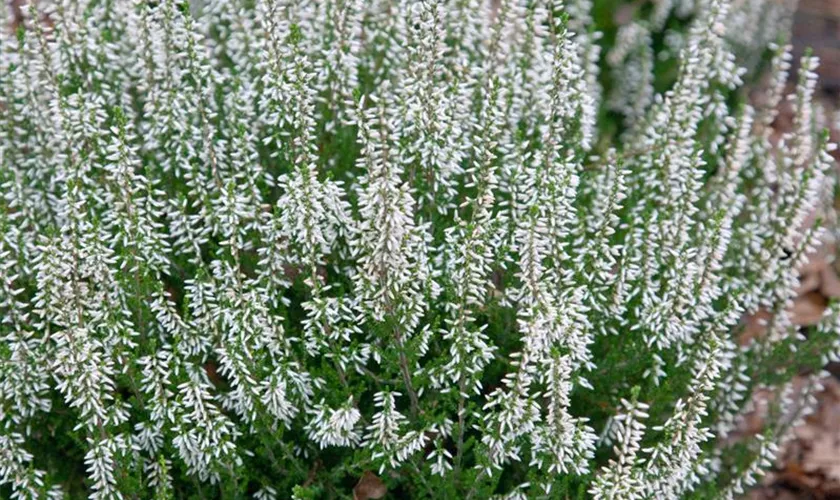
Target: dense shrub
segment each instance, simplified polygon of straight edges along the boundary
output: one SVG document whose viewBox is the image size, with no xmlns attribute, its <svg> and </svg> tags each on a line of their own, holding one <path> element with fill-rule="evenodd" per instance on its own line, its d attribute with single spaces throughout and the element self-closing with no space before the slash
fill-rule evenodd
<svg viewBox="0 0 840 500">
<path fill-rule="evenodd" d="M 789 318 L 799 268 L 833 219 L 833 164 L 821 109 L 813 102 L 816 60 L 805 55 L 791 99 L 792 130 L 776 133 L 771 126 L 786 90 L 790 50 L 770 44 L 786 21 L 785 5 L 719 0 L 658 3 L 621 28 L 593 19 L 585 2 L 449 0 L 212 1 L 206 2 L 91 0 L 31 4 L 3 42 L 0 63 L 0 311 L 0 495 L 16 497 L 173 498 L 349 498 L 358 479 L 357 498 L 375 498 L 385 486 L 390 498 L 623 498 L 728 497 L 743 491 L 773 458 L 778 443 L 808 410 L 824 364 L 838 350 L 838 308 L 831 304 L 821 324 L 800 331 Z M 757 387 L 773 393 L 761 435 L 730 439 Z M 760 310 L 770 319 L 764 336 L 740 343 L 743 318 Z M 747 101 L 745 63 L 759 99 Z M 805 389 L 794 393 L 790 379 L 805 372 Z M 772 78 L 759 83 L 762 66 Z"/>
</svg>

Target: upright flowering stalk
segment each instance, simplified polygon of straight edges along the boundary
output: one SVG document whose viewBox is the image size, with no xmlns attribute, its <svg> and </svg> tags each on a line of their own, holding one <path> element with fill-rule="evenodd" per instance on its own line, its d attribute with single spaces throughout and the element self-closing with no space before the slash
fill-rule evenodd
<svg viewBox="0 0 840 500">
<path fill-rule="evenodd" d="M 326 348 L 329 340 L 335 341 L 348 335 L 353 329 L 332 324 L 341 322 L 340 316 L 351 325 L 355 317 L 346 314 L 350 305 L 343 301 L 326 297 L 329 288 L 322 275 L 326 257 L 337 248 L 337 240 L 349 230 L 348 207 L 340 182 L 318 179 L 315 109 L 315 90 L 308 56 L 300 51 L 301 33 L 296 27 L 289 35 L 293 43 L 291 57 L 287 70 L 291 94 L 289 98 L 291 114 L 287 116 L 292 133 L 289 153 L 294 172 L 290 175 L 282 175 L 276 184 L 284 192 L 278 200 L 279 224 L 288 248 L 288 266 L 300 266 L 306 285 L 311 289 L 312 299 L 303 305 L 309 316 L 305 325 L 306 346 L 309 353 L 318 353 Z M 328 308 L 336 312 L 330 316 Z"/>
<path fill-rule="evenodd" d="M 411 6 L 417 23 L 408 34 L 409 47 L 405 72 L 400 79 L 403 83 L 403 88 L 399 90 L 406 107 L 406 131 L 412 130 L 413 142 L 410 151 L 417 163 L 415 184 L 418 191 L 424 195 L 417 200 L 419 212 L 432 214 L 436 212 L 445 214 L 455 208 L 457 191 L 455 181 L 462 172 L 461 164 L 464 154 L 463 131 L 458 115 L 467 112 L 467 104 L 462 101 L 464 80 L 458 65 L 461 61 L 455 61 L 455 68 L 449 69 L 445 66 L 446 58 L 445 32 L 443 24 L 443 14 L 440 2 L 422 1 Z M 445 72 L 454 72 L 454 77 L 444 79 Z"/>
<path fill-rule="evenodd" d="M 28 321 L 28 304 L 22 301 L 21 297 L 25 291 L 20 282 L 24 277 L 23 270 L 19 268 L 20 256 L 15 256 L 16 241 L 3 237 L 0 241 L 0 254 L 5 262 L 0 268 L 0 308 L 3 312 L 3 333 L 7 348 L 0 365 L 3 375 L 0 387 L 0 400 L 2 404 L 0 411 L 0 420 L 13 428 L 26 424 L 38 412 L 51 410 L 52 403 L 46 392 L 49 387 L 49 375 L 38 367 L 47 351 L 41 338 L 34 333 Z M 11 229 L 13 223 L 0 215 L 0 226 L 9 237 L 15 233 Z"/>
<path fill-rule="evenodd" d="M 616 37 L 615 46 L 606 54 L 606 60 L 618 83 L 615 87 L 607 102 L 610 108 L 623 114 L 626 123 L 631 127 L 643 118 L 654 97 L 653 81 L 654 77 L 654 55 L 649 27 L 639 22 L 632 22 L 621 27 Z"/>
<path fill-rule="evenodd" d="M 474 126 L 473 135 L 476 140 L 467 173 L 466 187 L 476 192 L 461 205 L 467 215 L 462 218 L 460 211 L 455 213 L 456 225 L 449 228 L 446 235 L 446 269 L 447 283 L 451 288 L 452 300 L 447 306 L 449 315 L 445 321 L 447 327 L 442 333 L 444 340 L 451 342 L 449 349 L 450 357 L 438 371 L 433 373 L 433 384 L 445 392 L 454 392 L 458 400 L 455 461 L 456 473 L 461 471 L 468 417 L 467 404 L 471 393 L 480 394 L 482 388 L 480 380 L 484 369 L 493 358 L 494 349 L 482 326 L 477 325 L 477 314 L 488 302 L 492 286 L 491 277 L 494 259 L 499 239 L 493 236 L 493 231 L 504 231 L 505 219 L 498 209 L 494 192 L 499 186 L 497 173 L 505 120 L 505 95 L 499 74 L 502 70 L 499 59 L 492 56 L 483 69 L 481 80 L 482 110 Z M 505 25 L 505 18 L 499 18 L 493 28 L 500 34 Z M 501 39 L 494 39 L 491 55 L 501 50 Z M 440 451 L 435 453 L 439 462 L 447 463 L 445 453 Z"/>
<path fill-rule="evenodd" d="M 508 461 L 519 457 L 521 436 L 529 436 L 532 444 L 531 465 L 555 473 L 587 473 L 586 463 L 594 445 L 594 435 L 583 419 L 574 418 L 569 414 L 570 393 L 574 383 L 573 371 L 589 367 L 588 345 L 590 341 L 579 290 L 570 285 L 561 267 L 568 259 L 564 246 L 574 214 L 572 206 L 578 182 L 573 153 L 554 141 L 562 132 L 577 134 L 587 144 L 589 132 L 582 123 L 576 130 L 571 124 L 572 118 L 587 113 L 589 95 L 585 92 L 576 92 L 584 82 L 576 59 L 577 53 L 563 26 L 555 26 L 553 75 L 549 116 L 551 121 L 543 129 L 541 138 L 548 149 L 536 154 L 523 179 L 527 188 L 519 190 L 527 198 L 520 203 L 530 208 L 517 227 L 514 239 L 519 243 L 519 279 L 522 284 L 517 297 L 518 325 L 523 337 L 523 347 L 514 364 L 516 371 L 505 376 L 504 387 L 491 393 L 484 408 L 493 412 L 481 441 L 487 448 L 486 475 Z M 544 418 L 535 393 L 536 384 L 545 384 L 548 412 Z M 550 493 L 552 480 L 540 485 L 546 494 Z"/>
<path fill-rule="evenodd" d="M 179 457 L 185 464 L 189 473 L 195 475 L 203 481 L 208 481 L 212 484 L 218 481 L 223 473 L 233 474 L 233 468 L 241 464 L 241 459 L 238 455 L 234 441 L 239 432 L 234 426 L 233 422 L 224 416 L 210 393 L 211 386 L 204 373 L 193 368 L 187 374 L 187 380 L 178 386 L 179 394 L 177 405 L 179 409 L 172 429 L 177 433 L 172 442 Z"/>
<path fill-rule="evenodd" d="M 597 499 L 615 498 L 638 499 L 645 498 L 646 492 L 638 464 L 642 441 L 646 427 L 642 421 L 650 417 L 646 412 L 650 406 L 634 399 L 630 400 L 621 400 L 621 412 L 614 417 L 609 428 L 609 439 L 613 446 L 614 456 L 607 465 L 599 470 L 590 492 Z"/>
<path fill-rule="evenodd" d="M 437 294 L 437 287 L 426 251 L 427 227 L 415 222 L 414 203 L 409 186 L 401 179 L 403 159 L 394 146 L 395 136 L 400 117 L 394 115 L 387 105 L 390 94 L 388 85 L 382 84 L 381 95 L 370 96 L 370 107 L 364 108 L 365 101 L 361 100 L 358 124 L 362 149 L 360 163 L 365 172 L 360 184 L 359 203 L 361 220 L 355 245 L 359 263 L 355 278 L 356 288 L 363 307 L 368 311 L 372 320 L 385 323 L 391 335 L 386 341 L 394 343 L 397 349 L 399 370 L 414 412 L 418 411 L 418 396 L 412 380 L 413 367 L 409 365 L 406 347 L 428 305 L 425 297 Z"/>
<path fill-rule="evenodd" d="M 654 429 L 663 433 L 664 439 L 646 451 L 650 456 L 640 465 L 643 491 L 654 492 L 663 498 L 678 498 L 686 491 L 690 491 L 700 480 L 699 476 L 706 471 L 696 469 L 698 460 L 703 454 L 701 445 L 713 436 L 709 429 L 703 425 L 703 418 L 707 415 L 710 396 L 722 371 L 726 366 L 721 335 L 735 322 L 736 318 L 731 310 L 726 310 L 717 322 L 707 326 L 708 330 L 703 332 L 701 342 L 698 346 L 692 368 L 692 379 L 687 390 L 687 396 L 678 400 L 672 414 L 661 427 Z"/>
<path fill-rule="evenodd" d="M 325 9 L 326 23 L 329 30 L 323 38 L 324 60 L 316 59 L 321 65 L 318 71 L 318 86 L 329 95 L 328 99 L 331 104 L 329 108 L 331 116 L 326 128 L 334 129 L 341 125 L 350 125 L 352 120 L 350 115 L 355 104 L 352 92 L 359 84 L 359 56 L 361 49 L 362 22 L 365 12 L 365 3 L 360 0 L 345 0 L 329 4 Z"/>
<path fill-rule="evenodd" d="M 627 195 L 627 177 L 629 172 L 619 165 L 614 152 L 609 152 L 605 159 L 606 165 L 590 175 L 593 183 L 592 192 L 588 193 L 592 198 L 591 207 L 578 229 L 577 239 L 583 242 L 575 264 L 580 279 L 588 285 L 582 290 L 584 303 L 590 310 L 589 317 L 593 319 L 593 328 L 600 334 L 609 333 L 609 323 L 611 319 L 623 316 L 622 290 L 617 288 L 627 270 L 623 269 L 617 273 L 613 272 L 620 258 L 623 247 L 614 241 L 621 222 L 619 215 Z M 631 267 L 625 261 L 621 267 Z"/>
<path fill-rule="evenodd" d="M 8 435 L 4 434 L 0 435 L 0 442 L 2 446 L 0 454 L 0 484 L 11 485 L 11 499 L 62 498 L 61 490 L 57 487 L 47 488 L 44 481 L 45 471 L 31 467 L 33 456 L 22 447 L 25 438 L 21 435 L 15 433 Z"/>
<path fill-rule="evenodd" d="M 689 260 L 694 245 L 691 236 L 693 230 L 702 160 L 697 149 L 696 135 L 702 112 L 701 103 L 708 99 L 707 88 L 718 67 L 713 65 L 718 46 L 722 44 L 721 34 L 729 3 L 716 1 L 709 4 L 705 13 L 693 27 L 683 54 L 681 73 L 674 89 L 666 93 L 664 100 L 654 105 L 650 124 L 645 130 L 640 146 L 645 160 L 660 168 L 655 181 L 650 186 L 649 210 L 657 231 L 642 243 L 644 249 L 654 245 L 656 249 L 652 257 L 663 264 L 664 275 L 643 277 L 641 320 L 650 330 L 648 342 L 661 348 L 684 342 L 695 334 L 695 323 L 685 321 L 678 312 L 688 307 L 690 286 L 697 269 L 696 263 Z M 650 282 L 651 277 L 658 281 Z"/>
</svg>

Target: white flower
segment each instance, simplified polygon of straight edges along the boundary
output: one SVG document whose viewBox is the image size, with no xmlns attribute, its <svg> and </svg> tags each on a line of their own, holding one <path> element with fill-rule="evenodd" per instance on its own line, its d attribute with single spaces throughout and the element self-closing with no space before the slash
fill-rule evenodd
<svg viewBox="0 0 840 500">
<path fill-rule="evenodd" d="M 337 446 L 350 447 L 355 446 L 362 440 L 357 425 L 361 417 L 359 410 L 353 406 L 352 397 L 346 404 L 339 408 L 334 409 L 326 406 L 322 403 L 316 404 L 311 411 L 312 416 L 307 426 L 307 433 L 310 439 L 317 443 L 320 448 L 325 448 L 331 446 Z"/>
</svg>

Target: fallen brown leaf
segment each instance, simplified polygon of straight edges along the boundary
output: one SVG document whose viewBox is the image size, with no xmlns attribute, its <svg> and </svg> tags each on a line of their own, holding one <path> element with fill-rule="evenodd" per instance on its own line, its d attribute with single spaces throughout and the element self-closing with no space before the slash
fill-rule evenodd
<svg viewBox="0 0 840 500">
<path fill-rule="evenodd" d="M 827 266 L 829 261 L 829 258 L 835 254 L 836 250 L 835 244 L 824 243 L 813 252 L 808 254 L 808 261 L 799 270 L 801 274 L 817 273 Z"/>
<path fill-rule="evenodd" d="M 353 496 L 354 500 L 359 500 L 378 499 L 384 497 L 387 491 L 387 487 L 375 474 L 370 471 L 365 471 L 353 490 Z"/>
<path fill-rule="evenodd" d="M 820 479 L 809 473 L 813 471 L 805 470 L 799 463 L 792 462 L 785 465 L 784 469 L 778 474 L 778 480 L 795 485 L 800 488 L 813 489 L 819 487 Z"/>
<path fill-rule="evenodd" d="M 217 387 L 224 385 L 224 381 L 218 371 L 218 366 L 213 360 L 207 361 L 204 365 L 204 369 L 208 378 L 213 385 Z"/>
<path fill-rule="evenodd" d="M 836 481 L 840 480 L 840 462 L 837 458 L 838 448 L 838 444 L 832 436 L 826 436 L 825 438 L 813 441 L 811 445 L 810 453 L 807 455 L 804 469 L 809 472 L 821 472 L 830 480 Z"/>
<path fill-rule="evenodd" d="M 821 282 L 820 286 L 820 290 L 823 295 L 827 297 L 840 297 L 840 277 L 838 277 L 836 272 L 832 266 L 825 266 L 820 273 Z"/>
<path fill-rule="evenodd" d="M 812 325 L 818 323 L 822 317 L 827 305 L 826 299 L 820 293 L 814 292 L 810 292 L 795 298 L 791 313 L 791 319 L 794 324 L 799 325 Z"/>
<path fill-rule="evenodd" d="M 799 497 L 792 493 L 786 490 L 778 489 L 778 490 L 771 487 L 751 490 L 746 498 L 753 500 L 799 500 Z"/>
<path fill-rule="evenodd" d="M 802 274 L 800 277 L 800 282 L 796 290 L 797 295 L 819 290 L 821 285 L 821 275 L 822 271 L 818 272 L 810 272 L 806 274 Z M 826 265 L 823 269 L 827 269 Z"/>
</svg>

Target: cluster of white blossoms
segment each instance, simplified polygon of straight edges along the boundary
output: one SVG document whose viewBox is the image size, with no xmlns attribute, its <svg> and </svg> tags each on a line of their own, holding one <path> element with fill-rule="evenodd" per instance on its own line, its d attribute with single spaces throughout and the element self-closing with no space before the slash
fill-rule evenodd
<svg viewBox="0 0 840 500">
<path fill-rule="evenodd" d="M 0 47 L 0 494 L 13 498 L 335 498 L 347 496 L 357 479 L 374 471 L 396 498 L 680 498 L 690 493 L 735 496 L 753 483 L 813 402 L 823 364 L 840 356 L 840 307 L 832 303 L 819 325 L 801 330 L 790 320 L 799 267 L 834 228 L 834 177 L 824 113 L 815 100 L 817 59 L 804 55 L 793 93 L 786 95 L 791 49 L 771 43 L 789 22 L 789 1 L 662 0 L 620 28 L 601 33 L 590 1 L 516 0 L 44 0 L 12 5 Z M 766 432 L 734 441 L 731 436 L 758 389 L 775 393 Z M 747 343 L 738 341 L 744 318 L 761 311 L 768 318 L 767 333 Z M 746 90 L 756 60 L 771 52 L 770 82 Z M 783 102 L 793 110 L 792 127 L 778 132 L 772 127 Z M 792 377 L 807 371 L 807 388 L 795 392 Z M 671 68 L 671 80 L 656 73 L 663 63 Z"/>
</svg>

